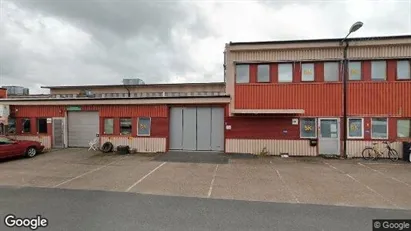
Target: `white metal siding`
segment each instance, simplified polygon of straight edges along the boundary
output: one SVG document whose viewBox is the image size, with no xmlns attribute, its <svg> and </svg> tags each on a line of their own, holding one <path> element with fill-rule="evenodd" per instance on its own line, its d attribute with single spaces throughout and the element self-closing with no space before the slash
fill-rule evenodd
<svg viewBox="0 0 411 231">
<path fill-rule="evenodd" d="M 16 136 L 8 136 L 11 138 L 17 140 L 22 140 L 37 141 L 42 143 L 45 147 L 44 149 L 51 149 L 51 145 L 52 141 L 51 140 L 51 136 L 43 136 L 45 135 L 39 136 L 23 136 L 20 135 Z"/>
<path fill-rule="evenodd" d="M 309 140 L 285 140 L 263 139 L 226 139 L 226 153 L 245 153 L 256 154 L 262 151 L 265 146 L 270 156 L 271 155 L 280 155 L 280 153 L 287 153 L 291 156 L 316 156 L 317 154 L 316 147 L 309 146 Z"/>
<path fill-rule="evenodd" d="M 68 112 L 68 147 L 88 147 L 90 141 L 94 139 L 99 132 L 99 116 L 98 112 Z"/>
<path fill-rule="evenodd" d="M 110 142 L 116 147 L 119 145 L 127 145 L 131 148 L 136 149 L 138 153 L 139 152 L 155 153 L 156 152 L 165 152 L 166 150 L 166 138 L 160 138 L 140 137 L 101 137 L 100 145 L 101 144 L 102 145 L 106 142 Z"/>
<path fill-rule="evenodd" d="M 367 146 L 372 146 L 372 143 L 376 142 L 379 143 L 378 146 L 381 149 L 379 150 L 383 150 L 385 148 L 385 144 L 381 143 L 383 142 L 373 141 L 347 141 L 347 156 L 353 158 L 358 157 L 362 157 L 362 150 Z M 402 144 L 402 142 L 393 142 L 392 144 L 391 142 L 391 147 L 397 151 L 401 159 L 403 155 Z"/>
</svg>

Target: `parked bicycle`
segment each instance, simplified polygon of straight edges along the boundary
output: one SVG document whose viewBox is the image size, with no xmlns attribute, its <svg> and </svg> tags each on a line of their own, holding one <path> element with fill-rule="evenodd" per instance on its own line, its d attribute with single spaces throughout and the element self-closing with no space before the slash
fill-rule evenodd
<svg viewBox="0 0 411 231">
<path fill-rule="evenodd" d="M 387 153 L 388 154 L 388 158 L 393 161 L 397 161 L 399 159 L 399 155 L 397 151 L 390 146 L 390 142 L 384 141 L 383 144 L 385 144 L 385 148 L 382 150 L 379 148 L 378 143 L 372 143 L 372 146 L 368 146 L 363 149 L 362 153 L 362 157 L 366 160 L 371 160 L 369 159 L 376 160 L 381 157 L 385 157 L 385 155 L 383 154 Z"/>
</svg>

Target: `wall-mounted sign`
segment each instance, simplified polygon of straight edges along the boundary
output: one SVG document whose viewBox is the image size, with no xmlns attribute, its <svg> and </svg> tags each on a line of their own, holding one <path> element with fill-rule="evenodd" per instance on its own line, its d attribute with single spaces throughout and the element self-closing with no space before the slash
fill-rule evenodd
<svg viewBox="0 0 411 231">
<path fill-rule="evenodd" d="M 226 130 L 231 130 L 231 125 L 226 125 Z"/>
<path fill-rule="evenodd" d="M 292 125 L 298 125 L 298 118 L 293 118 L 292 121 Z"/>
<path fill-rule="evenodd" d="M 52 123 L 52 119 L 51 118 L 47 118 L 47 123 Z"/>
<path fill-rule="evenodd" d="M 284 129 L 283 132 L 285 134 L 289 133 L 288 132 L 288 130 Z"/>
<path fill-rule="evenodd" d="M 68 106 L 67 109 L 67 111 L 81 111 L 81 107 L 79 106 Z"/>
</svg>

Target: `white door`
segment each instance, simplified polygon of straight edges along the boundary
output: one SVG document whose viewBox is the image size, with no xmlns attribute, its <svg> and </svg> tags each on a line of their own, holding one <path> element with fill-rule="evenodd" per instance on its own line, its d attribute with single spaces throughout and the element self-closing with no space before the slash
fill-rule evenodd
<svg viewBox="0 0 411 231">
<path fill-rule="evenodd" d="M 320 118 L 319 121 L 319 154 L 330 155 L 340 155 L 340 132 L 339 119 L 335 118 Z"/>
<path fill-rule="evenodd" d="M 99 133 L 99 116 L 98 112 L 68 112 L 68 147 L 89 147 L 89 142 L 96 138 Z"/>
</svg>

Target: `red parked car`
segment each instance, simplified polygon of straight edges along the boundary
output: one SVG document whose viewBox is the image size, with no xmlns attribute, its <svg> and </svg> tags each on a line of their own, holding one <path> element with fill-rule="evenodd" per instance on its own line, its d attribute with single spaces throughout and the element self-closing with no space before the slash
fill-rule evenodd
<svg viewBox="0 0 411 231">
<path fill-rule="evenodd" d="M 0 137 L 0 159 L 9 157 L 18 156 L 25 156 L 30 158 L 33 157 L 39 153 L 43 152 L 44 147 L 40 142 L 34 141 L 15 140 L 5 137 Z"/>
</svg>

